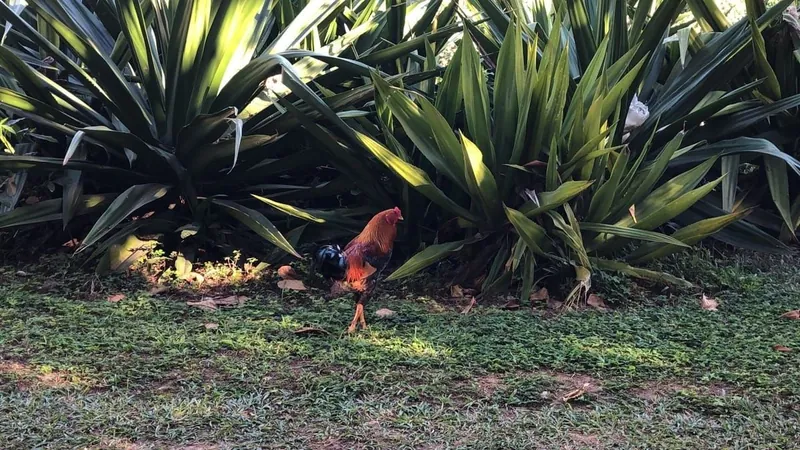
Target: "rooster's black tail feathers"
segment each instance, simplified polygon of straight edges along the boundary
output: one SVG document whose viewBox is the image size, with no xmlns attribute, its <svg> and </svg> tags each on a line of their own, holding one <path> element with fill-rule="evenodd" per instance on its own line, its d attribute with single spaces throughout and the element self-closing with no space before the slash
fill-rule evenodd
<svg viewBox="0 0 800 450">
<path fill-rule="evenodd" d="M 335 280 L 343 280 L 347 269 L 347 261 L 343 250 L 337 245 L 324 245 L 317 249 L 312 259 L 312 274 L 319 273 L 327 278 Z"/>
</svg>

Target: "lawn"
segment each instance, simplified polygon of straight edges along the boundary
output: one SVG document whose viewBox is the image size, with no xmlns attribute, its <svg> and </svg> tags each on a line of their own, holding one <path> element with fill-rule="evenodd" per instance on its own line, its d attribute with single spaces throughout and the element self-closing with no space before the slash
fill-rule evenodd
<svg viewBox="0 0 800 450">
<path fill-rule="evenodd" d="M 605 275 L 595 282 L 612 311 L 588 310 L 555 314 L 542 304 L 511 310 L 480 303 L 468 316 L 459 313 L 459 301 L 429 297 L 402 284 L 386 284 L 368 308 L 369 330 L 348 337 L 342 333 L 352 315 L 352 302 L 345 299 L 330 300 L 305 292 L 278 293 L 269 277 L 228 287 L 229 292 L 247 296 L 242 306 L 209 311 L 185 304 L 202 295 L 191 290 L 156 292 L 138 276 L 96 280 L 60 258 L 31 267 L 0 267 L 0 449 L 64 448 L 177 449 L 274 448 L 311 449 L 402 448 L 791 448 L 800 440 L 800 323 L 780 316 L 800 307 L 799 260 L 787 257 L 721 256 L 702 249 L 665 263 L 665 268 L 698 284 L 697 291 L 673 292 Z M 698 305 L 701 292 L 718 298 L 718 311 L 705 311 Z M 373 315 L 377 308 L 390 308 L 396 315 L 382 319 Z M 306 326 L 328 331 L 299 333 Z M 775 351 L 776 344 L 795 351 Z"/>
</svg>

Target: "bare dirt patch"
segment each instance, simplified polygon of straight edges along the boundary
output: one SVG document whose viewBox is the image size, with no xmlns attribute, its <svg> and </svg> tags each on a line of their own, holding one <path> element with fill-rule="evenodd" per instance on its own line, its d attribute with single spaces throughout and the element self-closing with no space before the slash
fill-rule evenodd
<svg viewBox="0 0 800 450">
<path fill-rule="evenodd" d="M 299 358 L 291 360 L 286 366 L 292 377 L 295 380 L 310 376 L 312 377 L 322 375 L 341 375 L 344 379 L 353 380 L 359 378 L 359 374 L 349 370 L 342 366 L 337 364 L 321 364 L 308 358 Z"/>
<path fill-rule="evenodd" d="M 639 387 L 629 390 L 633 395 L 648 402 L 654 402 L 673 396 L 678 393 L 684 391 L 706 396 L 723 397 L 734 394 L 737 391 L 733 387 L 718 383 L 707 386 L 698 386 L 677 380 L 671 381 L 656 381 L 643 383 Z"/>
<path fill-rule="evenodd" d="M 207 387 L 224 384 L 230 377 L 212 366 L 211 360 L 203 360 L 196 364 L 181 368 L 175 369 L 161 376 L 140 392 L 150 394 L 171 394 L 176 393 L 183 389 L 187 383 L 200 382 Z"/>
<path fill-rule="evenodd" d="M 118 438 L 114 438 L 110 439 L 104 439 L 99 446 L 92 447 L 88 447 L 89 449 L 96 450 L 150 450 L 155 448 L 155 444 L 151 443 L 135 442 L 126 439 Z"/>
<path fill-rule="evenodd" d="M 491 375 L 482 376 L 477 378 L 476 381 L 478 391 L 482 397 L 489 398 L 496 392 L 504 386 L 502 379 L 496 375 L 490 374 Z"/>
<path fill-rule="evenodd" d="M 571 374 L 555 372 L 547 372 L 547 374 L 553 377 L 563 388 L 572 390 L 577 389 L 582 389 L 587 393 L 596 393 L 602 391 L 602 383 L 595 378 L 584 374 Z"/>
<path fill-rule="evenodd" d="M 36 369 L 27 363 L 21 361 L 7 360 L 0 360 L 0 377 L 5 378 L 10 378 L 17 383 L 17 387 L 22 390 L 41 388 L 63 388 L 73 386 L 88 386 L 88 383 L 77 376 L 67 372 L 52 370 L 42 371 Z"/>
<path fill-rule="evenodd" d="M 310 450 L 347 450 L 355 447 L 351 445 L 347 444 L 341 440 L 333 437 L 329 437 L 323 440 L 313 441 L 308 443 Z"/>
<path fill-rule="evenodd" d="M 595 435 L 576 432 L 570 432 L 569 436 L 572 445 L 565 447 L 568 449 L 589 449 L 587 448 L 596 449 L 605 448 L 602 444 L 601 439 Z"/>
<path fill-rule="evenodd" d="M 310 372 L 311 367 L 315 367 L 315 363 L 311 359 L 307 358 L 297 358 L 292 360 L 288 363 L 288 367 L 293 375 L 301 375 Z"/>
<path fill-rule="evenodd" d="M 197 443 L 192 444 L 184 445 L 177 445 L 168 447 L 168 450 L 228 450 L 232 448 L 232 447 L 226 444 L 217 444 Z"/>
<path fill-rule="evenodd" d="M 139 441 L 131 441 L 126 439 L 114 438 L 105 440 L 98 446 L 89 448 L 95 450 L 154 450 L 158 449 L 175 450 L 227 450 L 233 447 L 229 445 L 216 443 L 197 443 L 173 445 L 161 442 Z"/>
</svg>

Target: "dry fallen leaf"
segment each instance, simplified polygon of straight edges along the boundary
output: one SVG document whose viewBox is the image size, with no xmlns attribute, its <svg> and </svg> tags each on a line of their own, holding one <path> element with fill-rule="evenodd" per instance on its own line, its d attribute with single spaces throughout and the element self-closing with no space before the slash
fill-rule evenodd
<svg viewBox="0 0 800 450">
<path fill-rule="evenodd" d="M 244 296 L 237 296 L 231 296 L 220 298 L 204 297 L 199 301 L 191 302 L 187 302 L 187 305 L 199 308 L 204 310 L 211 311 L 217 310 L 219 306 L 238 306 L 243 304 L 248 298 Z"/>
<path fill-rule="evenodd" d="M 578 398 L 582 396 L 586 393 L 586 389 L 588 386 L 588 384 L 584 384 L 583 388 L 576 389 L 566 394 L 562 397 L 562 401 L 565 402 Z"/>
<path fill-rule="evenodd" d="M 282 280 L 277 283 L 278 288 L 285 290 L 294 290 L 301 291 L 306 290 L 306 286 L 304 284 L 301 280 Z"/>
<path fill-rule="evenodd" d="M 204 325 L 205 329 L 210 330 L 215 330 L 219 328 L 219 325 L 216 323 L 205 323 Z"/>
<path fill-rule="evenodd" d="M 607 306 L 602 298 L 595 294 L 590 294 L 587 300 L 587 305 L 595 308 L 601 310 L 608 310 Z"/>
<path fill-rule="evenodd" d="M 40 201 L 39 197 L 35 196 L 30 196 L 25 199 L 25 204 L 28 205 L 33 205 L 39 203 Z"/>
<path fill-rule="evenodd" d="M 463 288 L 459 285 L 452 285 L 450 288 L 450 296 L 454 298 L 460 298 L 464 297 L 464 295 Z"/>
<path fill-rule="evenodd" d="M 628 211 L 629 211 L 629 213 L 634 222 L 634 223 L 638 223 L 636 216 L 636 212 L 635 205 L 631 205 Z"/>
<path fill-rule="evenodd" d="M 511 299 L 505 303 L 502 307 L 502 309 L 511 310 L 515 310 L 520 308 L 520 306 L 519 302 L 515 299 Z"/>
<path fill-rule="evenodd" d="M 800 320 L 800 310 L 794 310 L 788 312 L 781 315 L 782 318 L 786 318 L 792 320 Z"/>
<path fill-rule="evenodd" d="M 119 293 L 108 296 L 107 301 L 114 303 L 116 303 L 124 299 L 125 295 L 121 293 Z"/>
<path fill-rule="evenodd" d="M 773 348 L 775 351 L 782 352 L 786 352 L 786 353 L 794 351 L 790 348 L 782 345 L 774 345 Z"/>
<path fill-rule="evenodd" d="M 375 310 L 375 315 L 380 318 L 386 318 L 391 317 L 395 315 L 395 311 L 392 310 L 387 308 L 383 308 L 376 311 Z"/>
<path fill-rule="evenodd" d="M 320 328 L 310 327 L 304 327 L 294 331 L 295 334 L 330 334 L 329 332 L 325 330 Z"/>
<path fill-rule="evenodd" d="M 193 302 L 185 302 L 189 306 L 196 307 L 208 311 L 214 311 L 217 309 L 217 305 L 213 299 L 209 298 L 204 298 L 199 301 Z"/>
<path fill-rule="evenodd" d="M 244 296 L 239 296 L 233 295 L 228 297 L 220 298 L 214 298 L 212 299 L 217 306 L 235 306 L 242 305 L 248 298 Z"/>
<path fill-rule="evenodd" d="M 541 289 L 537 291 L 530 294 L 530 301 L 534 302 L 535 301 L 547 301 L 549 298 L 549 293 L 547 289 L 548 288 L 541 288 Z"/>
<path fill-rule="evenodd" d="M 702 309 L 709 311 L 716 311 L 719 304 L 717 299 L 708 297 L 703 293 L 700 303 Z"/>
<path fill-rule="evenodd" d="M 286 280 L 297 280 L 299 277 L 295 270 L 289 265 L 283 265 L 278 270 L 278 274 L 281 279 Z"/>
</svg>

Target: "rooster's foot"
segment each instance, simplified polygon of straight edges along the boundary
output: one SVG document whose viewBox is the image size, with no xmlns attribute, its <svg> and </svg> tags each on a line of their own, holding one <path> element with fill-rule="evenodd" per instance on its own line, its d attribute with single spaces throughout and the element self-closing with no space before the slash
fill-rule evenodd
<svg viewBox="0 0 800 450">
<path fill-rule="evenodd" d="M 355 313 L 350 325 L 347 330 L 347 333 L 350 334 L 354 333 L 358 324 L 361 323 L 362 329 L 366 329 L 366 323 L 364 317 L 363 303 L 357 303 Z"/>
</svg>

